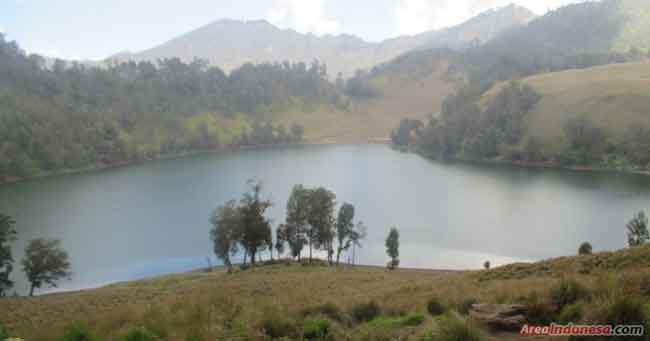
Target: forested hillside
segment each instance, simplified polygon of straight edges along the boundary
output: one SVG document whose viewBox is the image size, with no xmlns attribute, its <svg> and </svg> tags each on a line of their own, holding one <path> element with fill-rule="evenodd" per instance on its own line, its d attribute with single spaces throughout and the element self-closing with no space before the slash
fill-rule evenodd
<svg viewBox="0 0 650 341">
<path fill-rule="evenodd" d="M 650 58 L 645 39 L 627 39 L 629 50 L 620 53 L 616 48 L 631 28 L 650 32 L 650 28 L 638 20 L 650 9 L 650 3 L 631 0 L 607 0 L 566 6 L 534 20 L 527 26 L 509 31 L 488 43 L 456 54 L 451 69 L 461 70 L 466 80 L 464 87 L 444 101 L 440 114 L 431 116 L 427 121 L 406 119 L 392 132 L 393 143 L 400 146 L 410 146 L 431 157 L 445 159 L 503 160 L 575 167 L 647 170 L 649 153 L 644 147 L 648 128 L 647 111 L 643 109 L 648 102 L 643 93 L 647 63 L 632 63 Z M 426 58 L 410 58 L 419 66 L 420 71 L 426 64 Z M 557 72 L 582 68 L 584 71 Z M 597 66 L 606 64 L 621 64 L 602 67 Z M 540 76 L 518 80 L 536 74 Z M 424 52 L 413 52 L 425 57 Z"/>
<path fill-rule="evenodd" d="M 42 56 L 27 55 L 13 42 L 7 42 L 0 35 L 0 134 L 3 138 L 0 145 L 0 181 L 30 177 L 48 173 L 106 166 L 192 151 L 219 148 L 226 145 L 284 143 L 301 139 L 303 128 L 299 126 L 270 125 L 267 115 L 284 107 L 319 105 L 337 106 L 342 104 L 340 92 L 326 78 L 325 66 L 316 61 L 312 63 L 245 65 L 228 75 L 218 68 L 208 66 L 200 60 L 187 64 L 177 59 L 161 60 L 157 65 L 147 62 L 114 64 L 107 68 L 89 68 L 79 64 L 56 61 L 51 68 L 46 68 Z"/>
</svg>

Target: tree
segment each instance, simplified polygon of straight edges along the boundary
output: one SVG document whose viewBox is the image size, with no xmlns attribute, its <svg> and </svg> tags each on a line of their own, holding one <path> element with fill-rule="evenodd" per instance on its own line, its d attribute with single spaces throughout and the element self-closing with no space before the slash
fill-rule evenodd
<svg viewBox="0 0 650 341">
<path fill-rule="evenodd" d="M 489 270 L 491 266 L 491 262 L 488 260 L 486 260 L 483 265 L 485 270 Z"/>
<path fill-rule="evenodd" d="M 628 242 L 630 247 L 640 246 L 647 242 L 650 238 L 650 234 L 648 230 L 648 219 L 646 216 L 644 211 L 640 211 L 639 213 L 635 215 L 631 221 L 626 225 L 627 230 Z"/>
<path fill-rule="evenodd" d="M 279 225 L 276 229 L 276 238 L 275 247 L 279 260 L 281 257 L 285 250 L 285 245 L 286 237 L 285 235 L 286 231 L 286 227 L 283 223 L 282 225 Z"/>
<path fill-rule="evenodd" d="M 29 296 L 33 296 L 35 289 L 40 289 L 45 285 L 53 287 L 57 287 L 57 283 L 60 279 L 70 278 L 71 274 L 70 269 L 71 266 L 69 261 L 67 252 L 61 247 L 61 241 L 54 239 L 47 240 L 39 238 L 30 241 L 25 250 L 25 257 L 21 262 L 23 270 L 30 284 Z"/>
<path fill-rule="evenodd" d="M 309 190 L 300 185 L 295 185 L 292 190 L 291 194 L 287 203 L 286 212 L 286 222 L 283 226 L 282 235 L 289 246 L 291 252 L 291 256 L 299 259 L 304 246 L 307 242 L 307 217 L 309 213 Z"/>
<path fill-rule="evenodd" d="M 387 254 L 391 259 L 388 264 L 388 268 L 392 270 L 399 266 L 399 232 L 396 227 L 392 227 L 389 233 L 385 243 L 386 249 Z"/>
<path fill-rule="evenodd" d="M 299 124 L 296 123 L 292 124 L 290 129 L 291 131 L 291 138 L 294 143 L 298 143 L 303 141 L 304 127 Z"/>
<path fill-rule="evenodd" d="M 366 229 L 363 223 L 359 222 L 356 227 L 354 233 L 349 237 L 352 241 L 352 264 L 355 264 L 356 256 L 356 247 L 361 248 L 362 246 L 360 242 L 360 241 L 366 237 Z"/>
<path fill-rule="evenodd" d="M 340 260 L 340 256 L 343 251 L 347 251 L 352 246 L 360 246 L 360 239 L 365 238 L 365 232 L 363 229 L 363 223 L 359 222 L 355 227 L 354 221 L 355 209 L 353 205 L 348 203 L 344 203 L 339 210 L 338 216 L 336 222 L 336 233 L 338 240 L 338 244 L 336 258 L 336 264 L 338 265 Z"/>
<path fill-rule="evenodd" d="M 213 227 L 210 231 L 210 236 L 213 243 L 213 250 L 217 258 L 221 259 L 226 266 L 229 273 L 232 272 L 232 265 L 230 257 L 238 252 L 239 244 L 242 234 L 242 215 L 236 201 L 232 200 L 219 207 L 213 212 L 210 218 L 210 222 Z"/>
<path fill-rule="evenodd" d="M 308 236 L 310 251 L 310 263 L 312 260 L 312 247 L 318 249 L 322 250 L 327 252 L 328 260 L 331 265 L 333 262 L 333 242 L 336 232 L 334 229 L 334 220 L 335 194 L 327 189 L 321 187 L 310 191 L 309 198 L 309 209 L 307 219 L 309 225 Z"/>
<path fill-rule="evenodd" d="M 578 250 L 578 254 L 581 255 L 591 255 L 592 253 L 592 245 L 588 242 L 583 242 L 580 246 Z"/>
<path fill-rule="evenodd" d="M 9 276 L 13 269 L 13 263 L 14 261 L 10 244 L 16 240 L 16 231 L 14 227 L 15 221 L 10 217 L 0 213 L 0 296 L 5 296 L 6 292 L 13 286 L 13 281 L 9 280 Z"/>
<path fill-rule="evenodd" d="M 251 263 L 254 266 L 258 252 L 263 250 L 270 244 L 269 239 L 270 221 L 265 217 L 265 213 L 268 208 L 272 206 L 271 201 L 261 199 L 261 195 L 262 187 L 261 183 L 254 180 L 248 180 L 251 186 L 251 190 L 245 194 L 240 201 L 241 223 L 242 235 L 241 242 L 250 257 Z"/>
</svg>

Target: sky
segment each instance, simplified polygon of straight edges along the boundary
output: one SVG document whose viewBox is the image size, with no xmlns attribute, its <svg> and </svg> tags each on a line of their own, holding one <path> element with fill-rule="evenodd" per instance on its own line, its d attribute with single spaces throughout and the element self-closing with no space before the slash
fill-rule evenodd
<svg viewBox="0 0 650 341">
<path fill-rule="evenodd" d="M 281 28 L 291 28 L 303 33 L 310 32 L 318 35 L 347 33 L 356 35 L 368 41 L 377 41 L 401 35 L 411 35 L 458 24 L 485 10 L 514 2 L 530 9 L 540 15 L 565 4 L 584 0 L 314 0 L 187 0 L 180 1 L 163 0 L 0 0 L 0 31 L 6 35 L 8 40 L 15 40 L 29 53 L 37 53 L 53 57 L 68 59 L 98 60 L 123 51 L 140 51 L 154 46 L 209 23 L 223 18 L 246 20 L 264 19 Z"/>
</svg>

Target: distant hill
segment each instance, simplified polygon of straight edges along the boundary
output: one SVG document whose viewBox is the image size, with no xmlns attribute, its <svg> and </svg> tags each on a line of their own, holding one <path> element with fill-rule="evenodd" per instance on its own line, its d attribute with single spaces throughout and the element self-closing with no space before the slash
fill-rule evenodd
<svg viewBox="0 0 650 341">
<path fill-rule="evenodd" d="M 523 79 L 522 83 L 532 86 L 541 96 L 540 100 L 527 116 L 527 136 L 537 138 L 549 151 L 558 152 L 566 143 L 565 128 L 568 122 L 582 117 L 596 127 L 601 129 L 611 142 L 619 145 L 624 144 L 632 138 L 631 130 L 633 126 L 650 128 L 650 78 L 650 61 L 607 65 L 580 70 L 575 70 L 537 75 Z M 494 90 L 485 95 L 492 96 Z"/>
<path fill-rule="evenodd" d="M 155 60 L 162 58 L 178 57 L 185 61 L 190 61 L 196 57 L 207 60 L 213 65 L 218 66 L 227 71 L 234 69 L 247 62 L 257 63 L 290 61 L 295 62 L 310 62 L 316 58 L 327 64 L 330 77 L 340 72 L 346 76 L 352 75 L 357 69 L 365 69 L 389 60 L 405 52 L 418 48 L 446 47 L 456 49 L 464 48 L 472 44 L 489 41 L 505 30 L 527 23 L 534 17 L 533 13 L 525 8 L 514 5 L 504 7 L 484 12 L 462 24 L 446 29 L 427 32 L 413 36 L 403 36 L 376 43 L 367 42 L 357 37 L 348 34 L 316 36 L 312 34 L 302 34 L 290 29 L 282 30 L 263 20 L 253 21 L 220 20 L 173 39 L 163 44 L 138 53 L 120 53 L 111 58 L 121 60 Z"/>
</svg>

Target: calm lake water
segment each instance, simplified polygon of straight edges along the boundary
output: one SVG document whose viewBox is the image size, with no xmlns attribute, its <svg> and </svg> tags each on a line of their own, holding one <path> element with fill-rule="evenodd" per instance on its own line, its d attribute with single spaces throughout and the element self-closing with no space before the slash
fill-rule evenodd
<svg viewBox="0 0 650 341">
<path fill-rule="evenodd" d="M 401 153 L 382 145 L 333 145 L 251 150 L 153 162 L 93 173 L 57 177 L 10 185 L 0 186 L 0 210 L 16 218 L 19 237 L 14 249 L 15 259 L 21 259 L 27 241 L 36 237 L 60 238 L 70 255 L 74 273 L 72 280 L 61 283 L 60 289 L 69 290 L 207 266 L 206 257 L 211 256 L 208 216 L 216 206 L 241 194 L 247 189 L 246 180 L 255 177 L 263 181 L 266 193 L 276 204 L 269 213 L 275 225 L 283 222 L 285 205 L 292 185 L 300 183 L 310 186 L 325 186 L 336 192 L 338 203 L 349 202 L 356 206 L 357 217 L 367 225 L 368 236 L 357 255 L 357 262 L 380 265 L 387 261 L 383 242 L 390 226 L 397 225 L 401 232 L 401 266 L 452 269 L 480 268 L 487 259 L 495 264 L 575 254 L 581 241 L 590 241 L 596 250 L 616 249 L 625 246 L 625 223 L 637 210 L 650 208 L 650 177 L 607 173 L 591 173 L 460 163 L 448 164 L 431 161 L 412 154 Z M 13 273 L 18 293 L 25 293 L 27 286 L 18 265 Z"/>
</svg>

